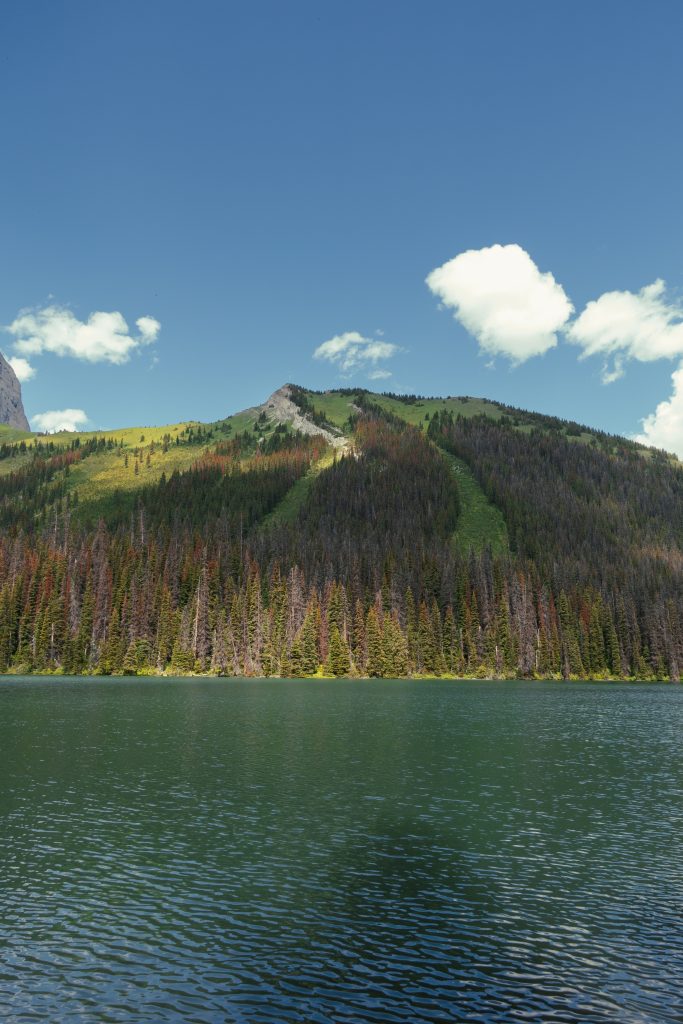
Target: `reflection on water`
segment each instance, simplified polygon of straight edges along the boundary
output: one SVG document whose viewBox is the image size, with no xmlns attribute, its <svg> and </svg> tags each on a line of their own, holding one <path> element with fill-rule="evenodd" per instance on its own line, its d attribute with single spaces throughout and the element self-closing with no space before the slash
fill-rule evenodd
<svg viewBox="0 0 683 1024">
<path fill-rule="evenodd" d="M 683 690 L 657 686 L 418 682 L 10 681 L 0 682 L 0 811 L 2 822 L 0 921 L 0 1016 L 14 1022 L 295 1022 L 557 1021 L 673 1022 L 683 1020 Z"/>
</svg>

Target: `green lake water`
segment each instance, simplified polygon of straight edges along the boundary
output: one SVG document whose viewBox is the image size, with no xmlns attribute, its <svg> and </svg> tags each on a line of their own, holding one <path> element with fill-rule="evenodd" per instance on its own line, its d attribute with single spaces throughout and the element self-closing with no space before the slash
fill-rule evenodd
<svg viewBox="0 0 683 1024">
<path fill-rule="evenodd" d="M 409 681 L 4 680 L 0 682 L 0 1019 L 10 1022 L 79 1022 L 137 1024 L 208 1022 L 411 1022 L 673 1022 L 683 1020 L 683 689 L 678 686 Z"/>
</svg>

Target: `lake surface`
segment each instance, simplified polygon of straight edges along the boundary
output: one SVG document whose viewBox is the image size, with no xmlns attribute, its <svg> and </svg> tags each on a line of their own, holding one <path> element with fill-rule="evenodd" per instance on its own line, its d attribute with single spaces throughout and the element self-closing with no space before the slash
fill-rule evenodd
<svg viewBox="0 0 683 1024">
<path fill-rule="evenodd" d="M 12 1022 L 265 1022 L 422 1022 L 443 1021 L 671 1022 L 683 1020 L 683 689 L 675 686 L 394 681 L 118 681 L 0 680 L 0 1018 Z"/>
</svg>

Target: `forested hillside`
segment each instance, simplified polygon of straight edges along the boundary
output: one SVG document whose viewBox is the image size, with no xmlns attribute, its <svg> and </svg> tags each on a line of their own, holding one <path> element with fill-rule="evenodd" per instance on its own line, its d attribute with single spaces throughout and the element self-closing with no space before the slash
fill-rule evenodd
<svg viewBox="0 0 683 1024">
<path fill-rule="evenodd" d="M 678 679 L 683 656 L 683 470 L 670 456 L 572 424 L 475 399 L 374 395 L 359 389 L 318 394 L 291 386 L 286 399 L 318 433 L 302 434 L 283 419 L 283 402 L 270 402 L 217 423 L 116 431 L 106 435 L 5 436 L 0 452 L 0 671 L 87 673 L 206 672 L 241 675 L 355 674 L 392 677 L 407 674 Z"/>
</svg>

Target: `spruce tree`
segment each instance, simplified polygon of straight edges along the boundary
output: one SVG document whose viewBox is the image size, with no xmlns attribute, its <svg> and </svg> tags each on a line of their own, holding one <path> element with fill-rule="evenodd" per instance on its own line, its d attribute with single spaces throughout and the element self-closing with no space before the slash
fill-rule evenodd
<svg viewBox="0 0 683 1024">
<path fill-rule="evenodd" d="M 382 657 L 384 674 L 390 678 L 400 678 L 408 675 L 408 645 L 399 622 L 397 612 L 396 611 L 385 617 L 382 642 Z"/>
<path fill-rule="evenodd" d="M 417 641 L 418 645 L 420 670 L 430 674 L 437 672 L 438 662 L 437 647 L 434 632 L 433 623 L 425 602 L 421 602 L 419 613 Z"/>
<path fill-rule="evenodd" d="M 366 641 L 365 615 L 361 599 L 356 599 L 354 610 L 353 641 L 353 649 L 352 649 L 354 665 L 357 672 L 362 674 L 365 671 L 367 658 Z"/>
<path fill-rule="evenodd" d="M 602 675 L 606 670 L 605 646 L 603 628 L 603 606 L 599 596 L 593 603 L 591 610 L 589 628 L 589 661 L 592 676 Z"/>
<path fill-rule="evenodd" d="M 372 605 L 368 611 L 366 619 L 367 659 L 367 674 L 371 677 L 382 677 L 384 673 L 384 662 L 382 642 L 382 633 L 375 605 Z"/>
<path fill-rule="evenodd" d="M 329 641 L 328 656 L 325 668 L 328 673 L 335 676 L 345 676 L 349 674 L 350 670 L 350 661 L 348 648 L 341 636 L 338 626 L 335 622 L 331 627 Z"/>
<path fill-rule="evenodd" d="M 562 671 L 565 678 L 569 678 L 569 676 L 580 677 L 584 674 L 584 670 L 576 628 L 573 620 L 567 595 L 563 589 L 560 594 L 558 608 L 561 632 L 562 664 Z"/>
</svg>

